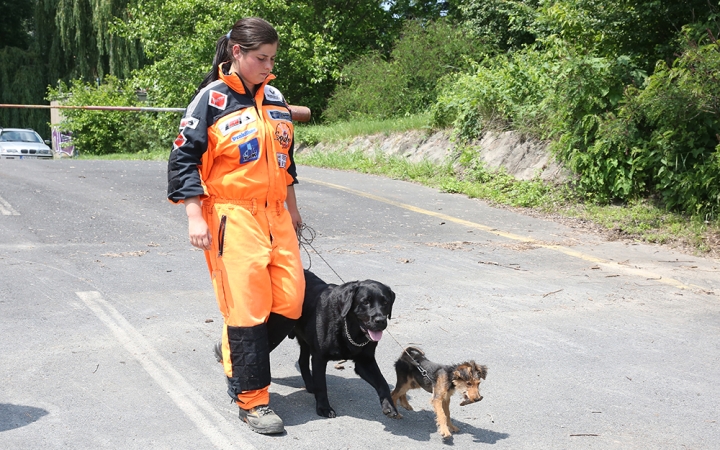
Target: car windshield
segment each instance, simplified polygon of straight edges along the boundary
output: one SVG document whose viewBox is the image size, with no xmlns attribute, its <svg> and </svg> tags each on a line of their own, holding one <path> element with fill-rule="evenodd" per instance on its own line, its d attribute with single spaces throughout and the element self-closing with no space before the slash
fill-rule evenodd
<svg viewBox="0 0 720 450">
<path fill-rule="evenodd" d="M 34 132 L 30 131 L 5 131 L 0 134 L 0 142 L 26 142 L 41 143 L 43 142 Z"/>
</svg>

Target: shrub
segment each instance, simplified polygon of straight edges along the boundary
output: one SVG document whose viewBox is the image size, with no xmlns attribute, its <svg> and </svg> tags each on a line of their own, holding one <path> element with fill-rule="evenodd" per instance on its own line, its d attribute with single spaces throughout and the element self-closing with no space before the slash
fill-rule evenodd
<svg viewBox="0 0 720 450">
<path fill-rule="evenodd" d="M 379 53 L 370 53 L 349 64 L 345 67 L 338 87 L 329 101 L 323 117 L 330 122 L 355 118 L 369 117 L 378 119 L 416 114 L 427 111 L 437 97 L 437 86 L 443 76 L 468 70 L 472 66 L 472 62 L 486 53 L 484 47 L 469 38 L 465 28 L 454 26 L 447 20 L 439 20 L 433 23 L 424 24 L 418 21 L 408 21 L 388 60 L 383 59 Z"/>
<path fill-rule="evenodd" d="M 103 155 L 119 153 L 137 153 L 143 151 L 155 151 L 162 148 L 170 150 L 172 141 L 176 134 L 176 129 L 179 118 L 177 114 L 150 112 L 102 111 L 79 109 L 65 109 L 63 113 L 64 119 L 60 126 L 62 130 L 72 132 L 74 145 L 80 153 L 92 155 Z M 48 100 L 61 100 L 65 105 L 78 106 L 138 106 L 140 102 L 132 86 L 128 82 L 123 82 L 112 76 L 107 76 L 99 86 L 74 79 L 69 87 L 62 82 L 57 89 L 49 88 Z"/>
<path fill-rule="evenodd" d="M 716 42 L 703 46 L 689 46 L 670 68 L 661 60 L 644 89 L 628 88 L 623 105 L 616 114 L 608 114 L 602 121 L 597 140 L 590 148 L 587 154 L 577 159 L 576 167 L 583 175 L 583 186 L 606 197 L 626 199 L 640 195 L 657 193 L 668 208 L 714 219 L 720 210 L 720 184 L 717 179 L 720 174 L 720 47 Z"/>
</svg>

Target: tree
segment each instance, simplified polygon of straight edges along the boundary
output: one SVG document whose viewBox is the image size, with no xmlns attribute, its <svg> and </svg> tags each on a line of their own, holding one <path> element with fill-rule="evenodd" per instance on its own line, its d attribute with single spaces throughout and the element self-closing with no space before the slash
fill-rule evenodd
<svg viewBox="0 0 720 450">
<path fill-rule="evenodd" d="M 450 17 L 455 18 L 457 13 L 456 2 L 437 0 L 398 0 L 386 2 L 388 10 L 392 13 L 394 17 L 403 20 L 433 21 L 443 17 Z"/>
<path fill-rule="evenodd" d="M 104 75 L 109 74 L 122 78 L 128 77 L 132 71 L 142 65 L 143 57 L 141 48 L 136 40 L 128 39 L 113 33 L 111 25 L 116 19 L 125 19 L 128 0 L 53 0 L 57 2 L 55 20 L 62 48 L 69 59 L 69 65 L 72 69 L 70 78 L 82 78 L 88 80 L 102 79 Z"/>
<path fill-rule="evenodd" d="M 0 102 L 15 104 L 44 104 L 48 86 L 75 78 L 94 80 L 108 74 L 125 77 L 142 64 L 143 56 L 137 41 L 127 40 L 115 34 L 109 25 L 118 17 L 124 17 L 128 0 L 0 0 L 3 11 L 0 21 Z M 31 127 L 49 138 L 49 111 L 25 109 L 0 109 L 0 126 Z"/>
<path fill-rule="evenodd" d="M 30 39 L 30 23 L 32 20 L 33 6 L 33 2 L 25 0 L 0 0 L 0 11 L 4 12 L 0 16 L 0 48 L 9 47 L 14 47 L 24 49 L 28 47 Z"/>
<path fill-rule="evenodd" d="M 546 2 L 539 8 L 536 22 L 534 26 L 538 34 L 545 37 L 556 36 L 562 39 L 599 56 L 616 57 L 626 54 L 642 69 L 650 74 L 658 60 L 665 60 L 670 66 L 675 58 L 679 45 L 678 37 L 681 33 L 683 27 L 689 24 L 706 22 L 714 12 L 714 8 L 708 0 L 560 0 L 553 2 Z"/>
<path fill-rule="evenodd" d="M 216 40 L 228 31 L 236 20 L 248 16 L 258 16 L 268 19 L 276 28 L 280 36 L 280 44 L 275 71 L 279 79 L 275 83 L 292 103 L 307 105 L 314 111 L 314 116 L 318 117 L 334 87 L 342 66 L 364 52 L 378 50 L 387 54 L 398 31 L 397 23 L 379 0 L 366 0 L 354 2 L 335 0 L 304 0 L 289 2 L 278 0 L 249 0 L 242 2 L 228 2 L 224 0 L 138 0 L 129 10 L 128 19 L 117 25 L 126 37 L 139 39 L 151 63 L 137 74 L 138 83 L 156 92 L 155 98 L 158 104 L 177 107 L 187 104 L 204 74 L 210 69 Z"/>
<path fill-rule="evenodd" d="M 532 44 L 536 38 L 536 33 L 532 26 L 536 17 L 539 0 L 459 0 L 457 7 L 459 18 L 465 23 L 485 42 L 496 46 L 501 50 L 517 49 L 525 45 Z"/>
</svg>

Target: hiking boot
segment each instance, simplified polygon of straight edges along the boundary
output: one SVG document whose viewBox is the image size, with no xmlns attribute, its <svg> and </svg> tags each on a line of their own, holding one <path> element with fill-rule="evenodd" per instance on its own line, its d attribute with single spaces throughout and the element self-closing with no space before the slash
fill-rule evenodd
<svg viewBox="0 0 720 450">
<path fill-rule="evenodd" d="M 248 410 L 240 408 L 239 417 L 248 424 L 253 431 L 262 434 L 275 434 L 284 432 L 284 425 L 282 419 L 273 412 L 268 405 L 261 405 Z"/>
<path fill-rule="evenodd" d="M 218 341 L 214 346 L 213 350 L 217 361 L 221 363 L 223 362 L 222 347 L 222 341 Z"/>
</svg>

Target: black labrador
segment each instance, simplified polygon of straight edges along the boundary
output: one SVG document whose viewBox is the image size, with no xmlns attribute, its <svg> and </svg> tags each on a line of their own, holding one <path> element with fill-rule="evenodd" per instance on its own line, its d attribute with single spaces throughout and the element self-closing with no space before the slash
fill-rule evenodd
<svg viewBox="0 0 720 450">
<path fill-rule="evenodd" d="M 395 294 L 388 286 L 373 280 L 355 281 L 338 285 L 326 283 L 310 271 L 305 270 L 306 287 L 302 315 L 296 324 L 291 335 L 297 337 L 300 347 L 299 366 L 307 391 L 315 394 L 317 415 L 332 418 L 337 416 L 327 399 L 326 367 L 329 360 L 353 360 L 357 374 L 375 388 L 379 397 L 383 413 L 393 419 L 399 416 L 391 396 L 389 387 L 379 368 L 375 358 L 376 348 L 391 315 Z M 309 365 L 312 355 L 312 373 Z"/>
</svg>

